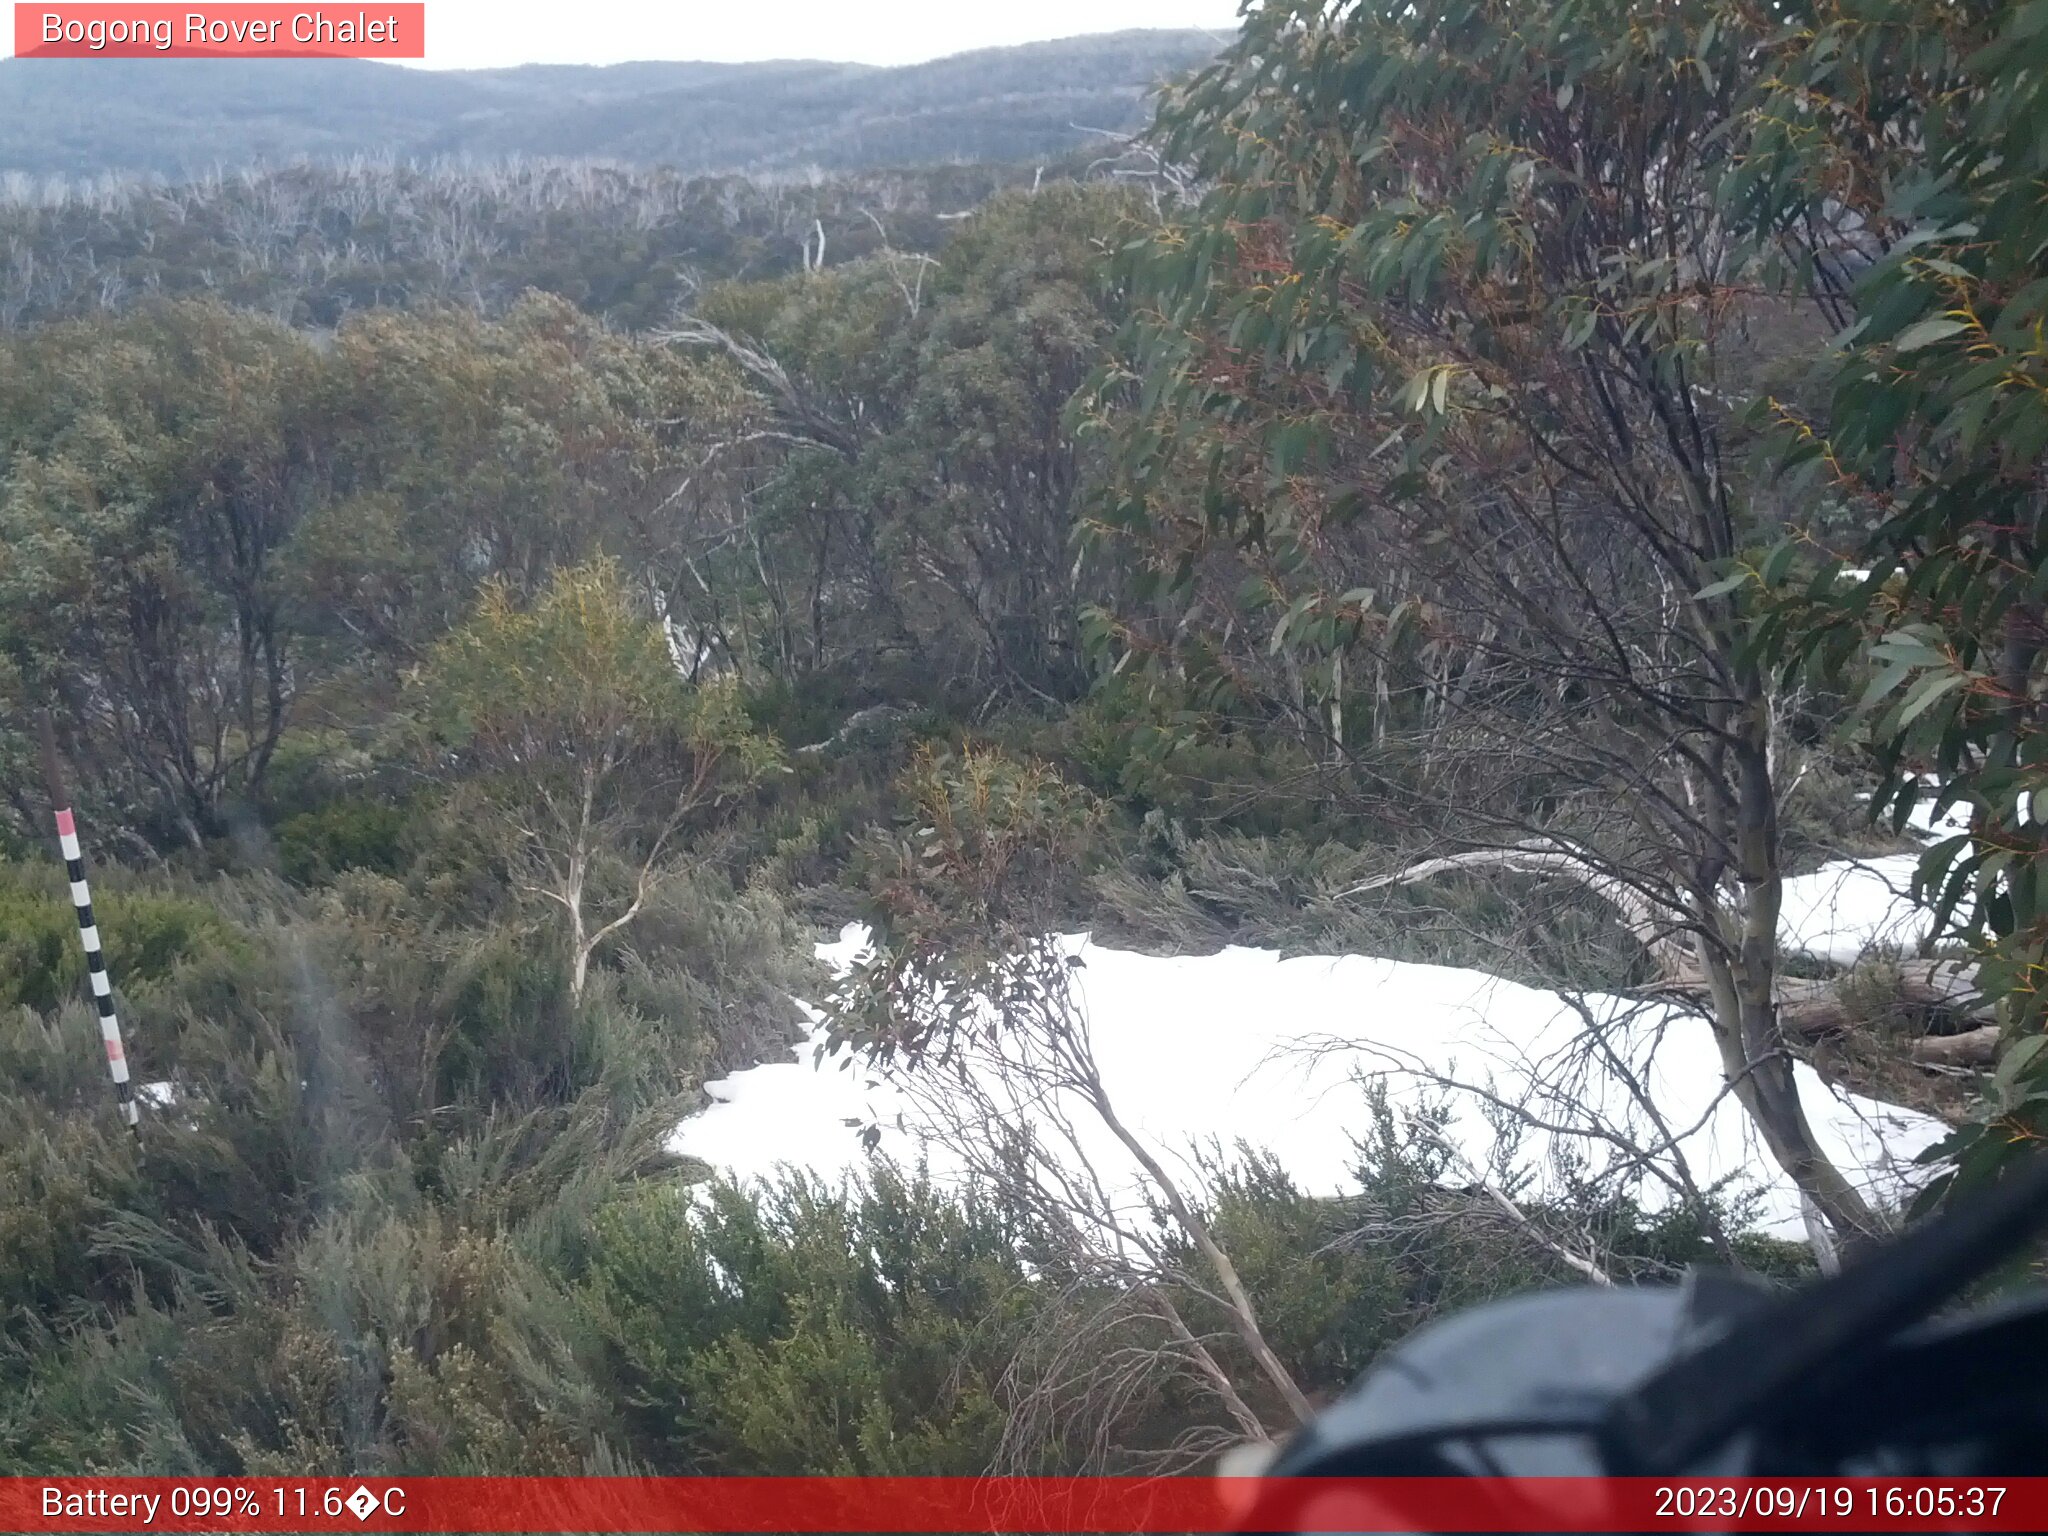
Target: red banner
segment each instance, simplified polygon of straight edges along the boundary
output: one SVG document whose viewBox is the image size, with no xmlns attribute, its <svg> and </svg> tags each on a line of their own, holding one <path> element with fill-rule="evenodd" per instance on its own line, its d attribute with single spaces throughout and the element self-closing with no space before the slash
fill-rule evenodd
<svg viewBox="0 0 2048 1536">
<path fill-rule="evenodd" d="M 1246 1529 L 1301 1532 L 2032 1531 L 2048 1529 L 2048 1478 L 1919 1480 L 1819 1479 L 1525 1479 L 893 1478 L 425 1478 L 354 1476 L 304 1479 L 0 1478 L 0 1531 L 19 1532 L 818 1533 L 1128 1533 L 1132 1536 L 1195 1536 Z"/>
<path fill-rule="evenodd" d="M 215 4 L 211 5 L 17 3 L 14 7 L 14 49 L 20 58 L 149 58 L 212 57 L 293 58 L 342 57 L 417 59 L 425 58 L 425 7 L 424 3 L 366 5 Z"/>
</svg>

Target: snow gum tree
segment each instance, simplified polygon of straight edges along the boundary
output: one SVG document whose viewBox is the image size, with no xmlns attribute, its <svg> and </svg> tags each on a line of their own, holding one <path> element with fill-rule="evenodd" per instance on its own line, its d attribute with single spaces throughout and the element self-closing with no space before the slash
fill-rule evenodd
<svg viewBox="0 0 2048 1536">
<path fill-rule="evenodd" d="M 500 837 L 515 886 L 560 910 L 570 959 L 572 996 L 582 997 L 595 951 L 637 918 L 666 875 L 665 861 L 689 819 L 758 779 L 778 761 L 774 744 L 751 729 L 731 687 L 684 683 L 658 621 L 638 613 L 616 566 L 602 559 L 558 572 L 534 601 L 522 607 L 508 585 L 491 583 L 470 620 L 440 643 L 419 679 L 436 739 L 477 769 L 480 829 Z"/>
<path fill-rule="evenodd" d="M 32 333 L 0 350 L 0 646 L 38 699 L 59 703 L 91 791 L 127 803 L 149 802 L 190 847 L 220 830 L 224 805 L 259 791 L 301 681 L 301 630 L 281 574 L 306 512 L 325 495 L 325 477 L 306 400 L 316 355 L 303 340 L 265 321 L 215 305 L 156 306 L 129 322 L 83 321 Z"/>
<path fill-rule="evenodd" d="M 1821 284 L 1774 283 L 1787 251 L 1729 221 L 1720 190 L 1742 163 L 1751 63 L 1767 21 L 1737 4 L 1602 0 L 1535 8 L 1494 0 L 1355 6 L 1283 0 L 1254 9 L 1236 45 L 1163 109 L 1167 147 L 1208 189 L 1198 207 L 1128 249 L 1135 318 L 1077 421 L 1108 440 L 1115 467 L 1086 527 L 1098 555 L 1131 572 L 1127 600 L 1092 614 L 1087 629 L 1108 663 L 1150 674 L 1173 694 L 1312 749 L 1339 783 L 1403 805 L 1421 843 L 1407 879 L 1475 866 L 1573 882 L 1623 919 L 1664 991 L 1690 999 L 1713 1025 L 1726 1080 L 1773 1158 L 1806 1195 L 1823 1244 L 1874 1234 L 1885 1221 L 1818 1143 L 1800 1100 L 1781 1007 L 1778 925 L 1784 865 L 1779 822 L 1789 751 L 1774 679 L 1747 654 L 1742 599 L 1722 573 L 1785 515 L 1745 474 L 1744 384 L 1781 347 L 1820 345 L 1834 322 Z"/>
</svg>

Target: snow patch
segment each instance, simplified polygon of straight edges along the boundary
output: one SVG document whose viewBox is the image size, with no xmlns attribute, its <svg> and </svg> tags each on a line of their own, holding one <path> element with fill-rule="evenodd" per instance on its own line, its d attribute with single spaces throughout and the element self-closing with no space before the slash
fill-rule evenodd
<svg viewBox="0 0 2048 1536">
<path fill-rule="evenodd" d="M 1928 933 L 1928 914 L 1909 899 L 1919 856 L 1910 854 L 1867 860 L 1839 861 L 1809 875 L 1789 878 L 1784 883 L 1779 929 L 1781 948 L 1846 965 L 1876 949 L 1912 950 Z"/>
<path fill-rule="evenodd" d="M 1789 878 L 1784 883 L 1779 932 L 1782 949 L 1846 965 L 1875 950 L 1911 951 L 1929 935 L 1928 913 L 1916 906 L 1910 896 L 1920 856 L 1902 854 L 1875 858 L 1834 861 L 1813 874 Z M 1969 832 L 1972 811 L 1967 802 L 1952 806 L 1936 817 L 1931 793 L 1915 802 L 1905 828 L 1930 843 Z"/>
<path fill-rule="evenodd" d="M 1724 1181 L 1759 1196 L 1759 1219 L 1768 1231 L 1795 1239 L 1806 1234 L 1800 1200 L 1725 1087 L 1719 1054 L 1706 1023 L 1672 1009 L 1598 995 L 1567 999 L 1471 970 L 1354 956 L 1282 957 L 1274 951 L 1234 947 L 1209 956 L 1153 957 L 1096 946 L 1084 935 L 1069 935 L 1097 1063 L 1120 1117 L 1159 1154 L 1178 1159 L 1193 1180 L 1200 1148 L 1244 1145 L 1270 1152 L 1308 1192 L 1333 1195 L 1347 1188 L 1366 1112 L 1359 1074 L 1385 1081 L 1395 1106 L 1448 1096 L 1456 1116 L 1445 1133 L 1473 1169 L 1527 1175 L 1537 1188 L 1573 1159 L 1598 1170 L 1619 1156 L 1611 1137 L 1677 1148 L 1660 1162 L 1706 1188 Z M 863 1167 L 860 1126 L 880 1128 L 879 1153 L 910 1165 L 924 1158 L 940 1180 L 963 1173 L 894 1073 L 826 1050 L 821 1014 L 806 1006 L 815 1031 L 786 1061 L 765 1063 L 707 1086 L 714 1104 L 680 1125 L 671 1147 L 746 1181 L 792 1167 L 836 1179 Z M 1900 1202 L 1916 1184 L 1912 1158 L 1946 1133 L 1935 1120 L 1831 1090 L 1801 1064 L 1798 1086 L 1821 1146 L 1880 1203 Z M 1897 926 L 1892 874 L 1869 867 L 1812 877 L 1797 890 L 1802 943 L 1832 954 Z M 1136 1191 L 1135 1164 L 1085 1108 L 1065 1105 L 1090 1163 L 1113 1185 Z M 1524 1132 L 1507 1144 L 1485 1110 L 1488 1097 L 1522 1103 L 1555 1130 Z M 867 934 L 854 925 L 817 952 L 842 974 L 867 951 Z M 1581 1050 L 1589 1019 L 1598 1026 L 1613 1054 Z M 1645 1192 L 1653 1206 L 1675 1193 L 1654 1183 Z"/>
</svg>

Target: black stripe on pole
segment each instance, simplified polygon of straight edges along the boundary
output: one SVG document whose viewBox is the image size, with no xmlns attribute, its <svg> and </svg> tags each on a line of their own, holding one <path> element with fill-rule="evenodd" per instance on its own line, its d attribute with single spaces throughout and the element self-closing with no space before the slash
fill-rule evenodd
<svg viewBox="0 0 2048 1536">
<path fill-rule="evenodd" d="M 139 1107 L 133 1095 L 122 1032 L 117 1018 L 92 905 L 75 818 L 62 784 L 51 720 L 46 710 L 41 720 L 43 767 L 86 959 L 89 981 L 119 1112 L 126 1125 L 139 1131 Z"/>
</svg>

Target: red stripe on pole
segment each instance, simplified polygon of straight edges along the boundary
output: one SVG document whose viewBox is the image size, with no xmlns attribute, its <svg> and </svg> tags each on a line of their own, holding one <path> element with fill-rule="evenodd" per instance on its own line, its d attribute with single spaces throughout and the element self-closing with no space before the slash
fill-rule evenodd
<svg viewBox="0 0 2048 1536">
<path fill-rule="evenodd" d="M 1554 1532 L 1855 1530 L 2000 1532 L 2048 1529 L 2048 1478 L 1868 1479 L 1397 1479 L 649 1478 L 410 1478 L 385 1476 L 222 1480 L 111 1478 L 0 1479 L 0 1530 L 19 1532 L 179 1532 L 950 1533 L 1223 1533 L 1245 1528 L 1278 1531 Z"/>
<path fill-rule="evenodd" d="M 56 825 L 60 835 L 73 837 L 77 835 L 74 815 L 70 809 L 58 809 L 55 814 Z"/>
</svg>

